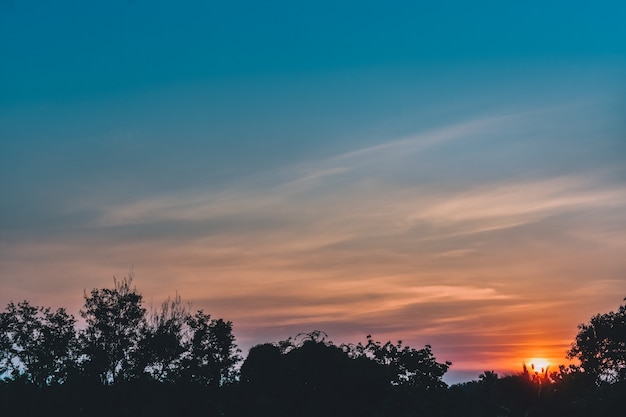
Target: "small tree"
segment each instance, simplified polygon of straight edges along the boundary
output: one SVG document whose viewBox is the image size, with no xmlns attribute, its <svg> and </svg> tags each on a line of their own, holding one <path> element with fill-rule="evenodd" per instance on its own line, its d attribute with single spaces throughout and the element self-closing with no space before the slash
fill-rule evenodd
<svg viewBox="0 0 626 417">
<path fill-rule="evenodd" d="M 618 311 L 595 315 L 588 323 L 583 323 L 578 326 L 579 331 L 571 348 L 568 352 L 568 357 L 579 359 L 583 371 L 594 376 L 597 382 L 605 381 L 610 382 L 626 381 L 626 304 L 619 306 Z"/>
<path fill-rule="evenodd" d="M 85 293 L 85 304 L 80 314 L 86 320 L 87 326 L 80 336 L 82 344 L 84 358 L 83 362 L 85 374 L 98 378 L 102 384 L 109 384 L 131 379 L 142 373 L 137 369 L 139 365 L 138 353 L 146 321 L 146 311 L 143 305 L 143 298 L 132 285 L 133 275 L 132 270 L 129 276 L 119 281 L 114 278 L 114 289 L 93 289 L 89 294 Z"/>
<path fill-rule="evenodd" d="M 0 374 L 9 373 L 12 379 L 18 379 L 22 378 L 26 381 L 43 387 L 50 384 L 61 383 L 65 381 L 73 364 L 76 344 L 75 319 L 62 308 L 53 311 L 49 308 L 31 306 L 27 300 L 16 304 L 12 302 L 7 306 L 6 311 L 0 314 Z"/>
</svg>

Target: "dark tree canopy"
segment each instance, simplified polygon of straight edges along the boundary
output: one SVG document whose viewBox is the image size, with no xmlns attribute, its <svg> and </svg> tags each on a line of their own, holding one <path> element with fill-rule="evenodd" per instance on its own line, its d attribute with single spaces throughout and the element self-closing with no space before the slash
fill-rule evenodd
<svg viewBox="0 0 626 417">
<path fill-rule="evenodd" d="M 201 310 L 191 315 L 184 307 L 179 296 L 165 301 L 159 310 L 148 314 L 143 305 L 143 298 L 132 285 L 132 272 L 127 279 L 114 280 L 114 288 L 96 289 L 85 295 L 85 306 L 81 313 L 88 325 L 80 335 L 83 360 L 83 371 L 86 376 L 97 379 L 105 385 L 141 378 L 146 378 L 160 382 L 175 382 L 183 380 L 215 387 L 234 381 L 237 375 L 236 364 L 241 360 L 232 331 L 232 323 L 221 319 L 213 319 Z"/>
<path fill-rule="evenodd" d="M 31 306 L 27 300 L 16 304 L 12 302 L 7 306 L 6 311 L 0 314 L 0 374 L 8 373 L 12 378 L 20 378 L 39 386 L 62 383 L 66 380 L 75 361 L 75 319 L 62 308 L 53 311 L 49 308 Z"/>
<path fill-rule="evenodd" d="M 194 314 L 187 316 L 186 321 L 189 337 L 185 344 L 187 351 L 182 363 L 182 372 L 185 379 L 213 387 L 217 387 L 236 381 L 237 373 L 234 367 L 241 359 L 232 330 L 232 322 L 219 319 L 211 319 L 210 315 L 205 314 L 201 309 Z"/>
<path fill-rule="evenodd" d="M 370 336 L 366 345 L 334 345 L 324 332 L 313 331 L 273 344 L 261 344 L 252 348 L 241 369 L 241 383 L 246 406 L 242 415 L 301 415 L 305 416 L 388 415 L 398 416 L 410 410 L 420 410 L 424 405 L 441 399 L 447 385 L 440 379 L 451 363 L 437 363 L 429 347 L 418 350 L 399 344 L 374 342 Z"/>
<path fill-rule="evenodd" d="M 392 383 L 396 385 L 403 385 L 420 388 L 425 390 L 442 388 L 446 386 L 442 378 L 452 363 L 447 361 L 443 363 L 437 362 L 432 352 L 432 347 L 428 345 L 418 350 L 405 345 L 400 340 L 395 344 L 389 341 L 383 344 L 373 340 L 368 334 L 366 345 L 359 344 L 348 349 L 351 356 L 356 357 L 362 356 L 370 358 L 388 369 Z"/>
<path fill-rule="evenodd" d="M 188 313 L 182 304 L 181 298 L 177 295 L 173 300 L 168 299 L 162 303 L 160 311 L 153 311 L 150 315 L 144 328 L 140 345 L 139 366 L 148 376 L 159 382 L 175 382 L 180 379 L 182 363 L 186 350 L 185 341 Z"/>
<path fill-rule="evenodd" d="M 589 323 L 583 323 L 578 326 L 579 331 L 571 348 L 568 352 L 568 357 L 578 359 L 584 371 L 592 375 L 599 381 L 615 382 L 626 381 L 626 304 L 622 304 L 616 312 L 612 312 L 593 316 Z"/>
<path fill-rule="evenodd" d="M 129 380 L 137 375 L 139 349 L 142 338 L 142 330 L 146 324 L 146 310 L 143 306 L 143 298 L 132 285 L 133 273 L 119 281 L 114 278 L 114 288 L 93 289 L 89 294 L 85 293 L 85 304 L 80 313 L 87 323 L 87 327 L 80 335 L 84 358 L 83 364 L 86 373 L 91 376 L 99 378 L 101 383 L 108 384 Z"/>
</svg>

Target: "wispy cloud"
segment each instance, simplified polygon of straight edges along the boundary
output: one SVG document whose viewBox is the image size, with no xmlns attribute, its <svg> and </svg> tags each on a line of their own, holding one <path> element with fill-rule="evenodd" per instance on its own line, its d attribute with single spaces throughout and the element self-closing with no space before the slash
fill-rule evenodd
<svg viewBox="0 0 626 417">
<path fill-rule="evenodd" d="M 443 147 L 449 155 L 455 153 L 454 142 L 462 143 L 464 148 L 524 123 L 531 123 L 528 114 L 482 118 L 394 141 L 383 141 L 380 145 L 370 146 L 287 169 L 281 168 L 260 184 L 255 181 L 228 189 L 191 189 L 114 204 L 96 201 L 90 209 L 98 213 L 92 226 L 103 227 L 178 222 L 192 222 L 208 230 L 218 224 L 230 234 L 244 233 L 254 241 L 268 235 L 291 240 L 290 244 L 301 248 L 326 245 L 361 236 L 402 234 L 421 224 L 429 225 L 429 233 L 423 238 L 434 238 L 512 228 L 569 212 L 620 207 L 626 205 L 626 190 L 619 184 L 604 183 L 600 176 L 580 175 L 533 176 L 523 175 L 505 178 L 485 178 L 478 182 L 455 185 L 456 178 L 436 186 L 431 182 L 412 179 L 413 173 Z M 445 159 L 440 161 L 441 166 L 451 163 Z M 292 238 L 298 235 L 299 244 Z"/>
<path fill-rule="evenodd" d="M 573 309 L 583 293 L 608 301 L 623 285 L 625 239 L 623 217 L 626 206 L 626 189 L 620 180 L 606 181 L 606 170 L 510 172 L 502 176 L 499 159 L 486 156 L 499 138 L 529 121 L 526 114 L 480 119 L 323 158 L 281 167 L 232 186 L 171 190 L 127 200 L 108 199 L 106 193 L 72 203 L 67 210 L 80 211 L 83 221 L 66 233 L 47 239 L 2 243 L 0 262 L 4 274 L 15 275 L 15 282 L 3 286 L 12 294 L 28 295 L 34 286 L 49 295 L 63 282 L 63 289 L 78 288 L 74 305 L 81 305 L 81 289 L 111 284 L 106 280 L 135 264 L 140 288 L 158 298 L 176 290 L 199 307 L 234 321 L 242 333 L 239 337 L 253 344 L 258 333 L 283 337 L 314 327 L 347 335 L 374 333 L 380 338 L 395 337 L 440 345 L 469 365 L 470 361 L 453 344 L 460 338 L 477 346 L 495 346 L 493 355 L 506 357 L 503 335 L 521 345 L 571 337 L 576 324 L 593 312 L 594 303 Z M 495 168 L 475 177 L 459 175 L 458 164 L 478 162 Z M 43 264 L 50 277 L 50 285 L 35 284 Z M 467 161 L 461 156 L 477 147 L 476 160 Z"/>
<path fill-rule="evenodd" d="M 498 117 L 486 117 L 437 129 L 424 133 L 400 139 L 385 141 L 377 145 L 366 147 L 342 154 L 330 159 L 330 161 L 347 161 L 345 160 L 359 161 L 384 158 L 386 157 L 397 158 L 405 157 L 409 154 L 426 151 L 430 148 L 453 141 L 466 138 L 479 133 L 487 131 L 506 122 L 511 116 L 500 116 Z"/>
</svg>

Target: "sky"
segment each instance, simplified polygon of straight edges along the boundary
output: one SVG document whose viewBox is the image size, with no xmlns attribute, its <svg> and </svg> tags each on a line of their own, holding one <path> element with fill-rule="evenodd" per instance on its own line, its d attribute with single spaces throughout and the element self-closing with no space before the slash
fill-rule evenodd
<svg viewBox="0 0 626 417">
<path fill-rule="evenodd" d="M 0 306 L 26 299 L 37 305 L 66 308 L 77 317 L 86 289 L 110 287 L 133 268 L 137 287 L 150 307 L 177 293 L 194 308 L 233 322 L 238 344 L 244 348 L 314 330 L 324 330 L 335 343 L 400 339 L 416 349 L 430 343 L 438 360 L 454 362 L 446 378 L 451 382 L 475 378 L 485 369 L 512 374 L 533 357 L 561 364 L 580 324 L 595 314 L 617 309 L 626 293 L 626 3 L 619 1 L 474 1 L 300 1 L 70 1 L 0 0 Z"/>
</svg>

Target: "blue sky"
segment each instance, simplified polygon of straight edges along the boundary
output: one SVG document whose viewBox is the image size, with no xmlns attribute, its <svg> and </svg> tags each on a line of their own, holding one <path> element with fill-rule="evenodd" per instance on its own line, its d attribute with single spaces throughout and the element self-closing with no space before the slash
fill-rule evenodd
<svg viewBox="0 0 626 417">
<path fill-rule="evenodd" d="M 579 322 L 620 303 L 625 281 L 626 121 L 626 6 L 621 2 L 271 2 L 67 1 L 55 2 L 4 0 L 0 7 L 0 303 L 27 298 L 35 303 L 80 309 L 83 289 L 106 286 L 134 265 L 138 286 L 155 304 L 176 291 L 196 306 L 235 322 L 235 332 L 244 346 L 319 328 L 338 341 L 352 341 L 371 332 L 377 338 L 401 337 L 417 346 L 431 342 L 438 358 L 454 362 L 453 370 L 478 374 L 484 362 L 508 371 L 526 356 L 563 356 Z"/>
</svg>

